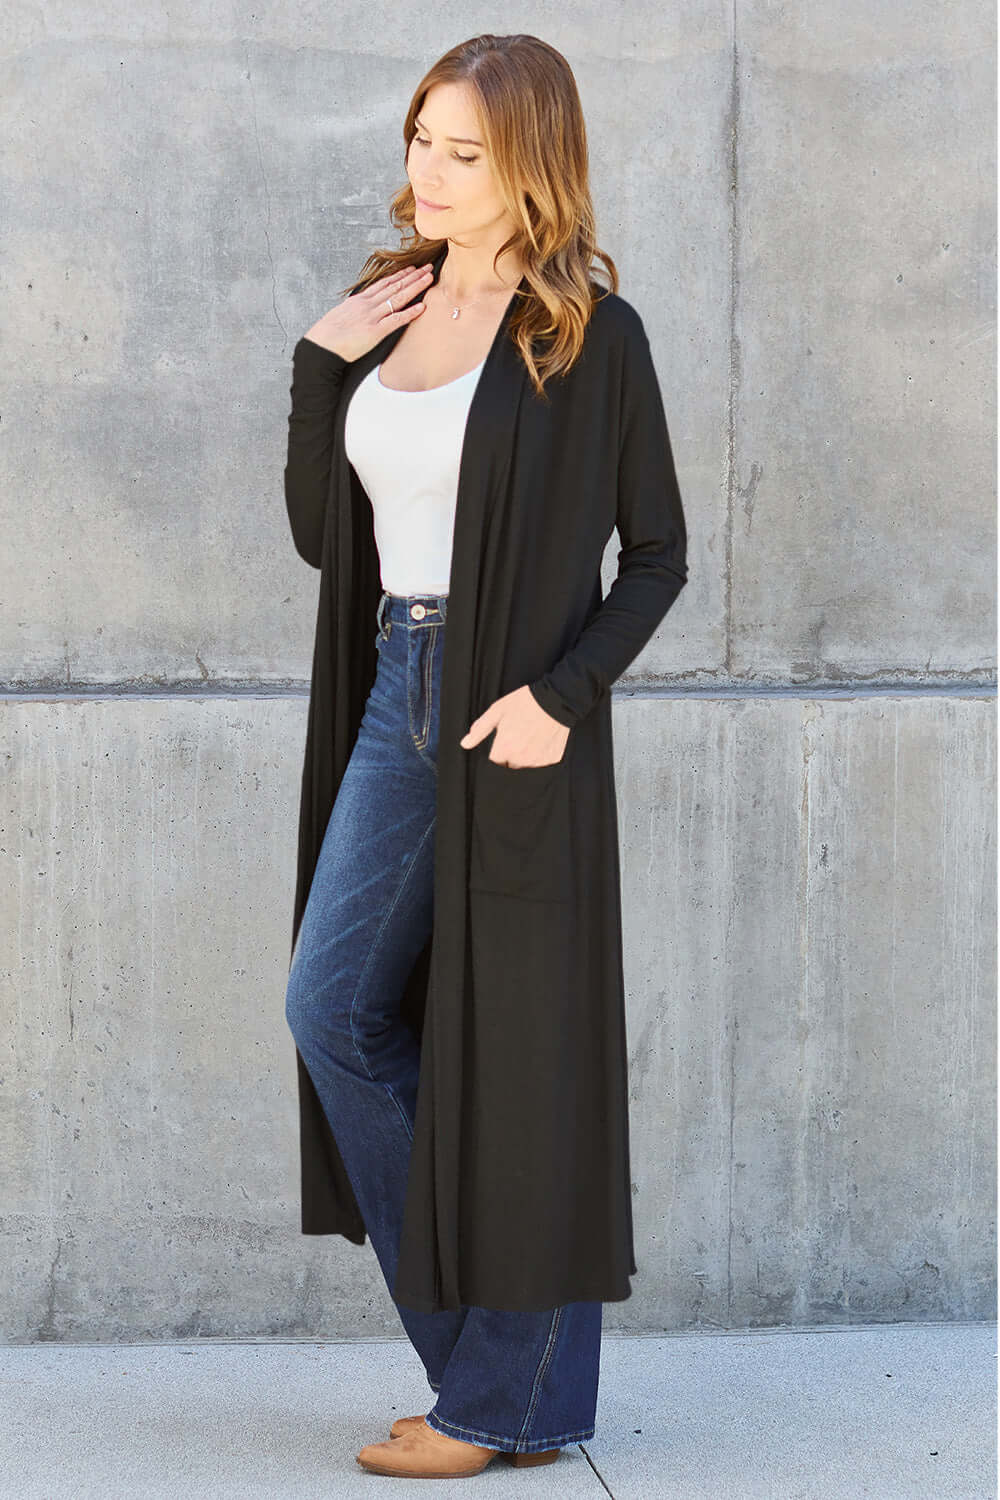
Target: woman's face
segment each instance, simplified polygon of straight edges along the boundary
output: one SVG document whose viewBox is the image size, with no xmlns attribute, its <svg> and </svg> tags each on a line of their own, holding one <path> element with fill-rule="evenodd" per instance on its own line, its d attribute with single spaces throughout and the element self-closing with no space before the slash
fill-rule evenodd
<svg viewBox="0 0 1000 1500">
<path fill-rule="evenodd" d="M 428 90 L 417 116 L 417 129 L 408 149 L 406 168 L 415 199 L 415 226 L 428 239 L 452 238 L 466 244 L 475 244 L 482 234 L 504 226 L 506 234 L 514 227 L 501 199 L 488 159 L 483 135 L 473 105 L 473 96 L 463 84 L 439 83 Z"/>
</svg>

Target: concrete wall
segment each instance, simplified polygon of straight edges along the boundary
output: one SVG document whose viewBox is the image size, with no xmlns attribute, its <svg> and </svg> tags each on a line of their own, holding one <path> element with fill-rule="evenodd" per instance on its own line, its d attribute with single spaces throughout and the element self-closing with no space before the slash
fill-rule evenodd
<svg viewBox="0 0 1000 1500">
<path fill-rule="evenodd" d="M 992 1317 L 994 1302 L 994 523 L 993 32 L 982 6 L 781 5 L 477 8 L 445 26 L 404 6 L 287 7 L 224 33 L 206 5 L 165 13 L 121 5 L 43 9 L 17 2 L 5 12 L 2 45 L 4 569 L 0 592 L 2 949 L 2 1318 L 7 1340 L 402 1334 L 371 1249 L 299 1235 L 294 1051 L 284 1018 L 298 792 L 317 578 L 294 554 L 281 495 L 291 348 L 377 244 L 390 242 L 384 205 L 403 179 L 400 116 L 419 73 L 463 34 L 520 28 L 544 36 L 571 60 L 586 109 L 600 233 L 652 338 L 689 518 L 692 581 L 616 695 L 639 1273 L 631 1300 L 606 1307 L 608 1330 Z"/>
</svg>

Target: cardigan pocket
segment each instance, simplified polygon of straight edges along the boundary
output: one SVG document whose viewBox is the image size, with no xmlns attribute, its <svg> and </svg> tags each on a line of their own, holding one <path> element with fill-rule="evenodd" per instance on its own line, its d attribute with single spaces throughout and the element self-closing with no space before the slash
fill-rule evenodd
<svg viewBox="0 0 1000 1500">
<path fill-rule="evenodd" d="M 568 746 L 560 760 L 546 765 L 513 768 L 491 760 L 485 752 L 478 760 L 474 779 L 470 858 L 470 888 L 533 900 L 567 903 L 572 897 L 571 822 Z"/>
</svg>

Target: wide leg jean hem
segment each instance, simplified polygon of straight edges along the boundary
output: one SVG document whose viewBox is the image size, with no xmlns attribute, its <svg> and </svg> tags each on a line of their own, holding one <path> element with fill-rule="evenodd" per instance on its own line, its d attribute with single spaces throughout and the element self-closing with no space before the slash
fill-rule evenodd
<svg viewBox="0 0 1000 1500">
<path fill-rule="evenodd" d="M 521 1440 L 462 1426 L 449 1422 L 432 1410 L 424 1417 L 428 1425 L 447 1436 L 476 1445 L 495 1448 L 505 1452 L 530 1453 L 545 1451 L 572 1443 L 587 1440 L 595 1435 L 595 1426 L 573 1432 L 558 1434 L 550 1437 L 530 1440 Z"/>
</svg>

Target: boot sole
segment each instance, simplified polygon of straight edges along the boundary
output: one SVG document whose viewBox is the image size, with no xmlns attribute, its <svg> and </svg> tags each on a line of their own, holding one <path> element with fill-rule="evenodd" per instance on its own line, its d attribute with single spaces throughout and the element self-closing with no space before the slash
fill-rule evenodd
<svg viewBox="0 0 1000 1500">
<path fill-rule="evenodd" d="M 535 1453 L 521 1453 L 498 1451 L 482 1465 L 465 1470 L 426 1471 L 416 1474 L 411 1470 L 391 1468 L 385 1465 L 375 1465 L 356 1460 L 366 1471 L 386 1476 L 416 1478 L 447 1478 L 472 1477 L 480 1473 L 492 1463 L 495 1458 L 505 1459 L 515 1467 L 527 1467 L 553 1463 L 559 1456 L 561 1449 L 556 1449 Z"/>
</svg>

